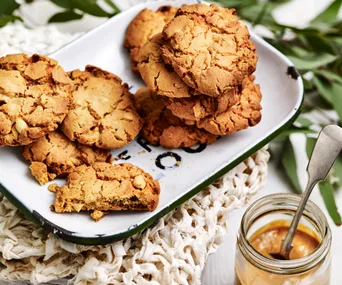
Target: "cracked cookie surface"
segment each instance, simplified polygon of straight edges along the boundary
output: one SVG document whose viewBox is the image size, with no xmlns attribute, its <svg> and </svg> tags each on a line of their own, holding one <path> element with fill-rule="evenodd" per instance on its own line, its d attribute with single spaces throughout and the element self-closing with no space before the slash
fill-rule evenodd
<svg viewBox="0 0 342 285">
<path fill-rule="evenodd" d="M 71 108 L 61 127 L 66 136 L 72 141 L 76 140 L 82 144 L 107 149 L 114 149 L 123 147 L 134 139 L 138 134 L 141 128 L 142 124 L 141 118 L 136 111 L 133 102 L 133 96 L 129 93 L 127 84 L 122 82 L 120 78 L 115 75 L 93 66 L 87 66 L 85 71 L 75 70 L 69 74 L 74 83 L 75 87 L 72 96 L 72 103 Z"/>
<path fill-rule="evenodd" d="M 172 19 L 177 12 L 178 8 L 170 6 L 161 6 L 157 11 L 153 11 L 148 9 L 144 9 L 132 20 L 127 29 L 125 39 L 124 45 L 130 52 L 130 57 L 132 65 L 132 70 L 137 73 L 138 70 L 137 66 L 138 60 L 138 55 L 141 48 L 150 38 L 156 34 L 160 33 L 167 22 Z"/>
<path fill-rule="evenodd" d="M 118 211 L 122 210 L 145 211 L 151 211 L 155 210 L 159 203 L 160 187 L 159 182 L 153 179 L 153 177 L 138 167 L 130 164 L 120 164 L 112 165 L 108 163 L 95 163 L 91 166 L 82 165 L 76 168 L 68 175 L 67 185 L 60 187 L 55 184 L 49 186 L 49 189 L 56 192 L 56 198 L 54 207 L 56 212 L 60 213 L 67 212 L 94 211 Z M 98 212 L 93 215 L 94 219 L 99 217 Z"/>
<path fill-rule="evenodd" d="M 199 129 L 195 126 L 186 125 L 181 119 L 173 115 L 162 103 L 161 98 L 149 89 L 144 88 L 144 92 L 141 91 L 136 93 L 136 101 L 139 102 L 146 101 L 145 105 L 141 103 L 137 108 L 141 115 L 144 116 L 144 123 L 141 134 L 145 138 L 147 142 L 153 145 L 159 145 L 170 148 L 190 147 L 198 143 L 206 144 L 210 144 L 216 141 L 217 136 L 210 133 L 204 130 Z"/>
<path fill-rule="evenodd" d="M 238 102 L 240 98 L 240 95 L 237 88 L 232 88 L 230 91 L 223 95 L 221 95 L 215 98 L 208 96 L 204 95 L 194 96 L 190 98 L 170 98 L 162 95 L 162 100 L 167 108 L 176 116 L 182 119 L 187 120 L 192 120 L 197 121 L 202 119 L 208 116 L 217 114 L 227 110 L 229 108 Z"/>
<path fill-rule="evenodd" d="M 166 96 L 172 98 L 185 98 L 190 97 L 194 95 L 198 95 L 199 93 L 185 84 L 175 71 L 174 71 L 170 65 L 166 65 L 162 57 L 161 48 L 163 44 L 163 38 L 162 34 L 157 34 L 148 41 L 141 49 L 139 53 L 138 66 L 139 71 L 142 78 L 148 87 L 153 91 L 160 95 Z"/>
<path fill-rule="evenodd" d="M 31 162 L 30 169 L 32 174 L 41 185 L 42 185 L 55 178 L 61 176 L 65 176 L 75 168 L 81 165 L 91 165 L 96 162 L 111 162 L 112 159 L 109 151 L 83 145 L 76 142 L 71 142 L 62 132 L 56 131 L 48 134 L 29 145 L 23 147 L 23 157 L 27 160 Z"/>
<path fill-rule="evenodd" d="M 200 92 L 215 97 L 224 94 L 233 86 L 240 85 L 245 76 L 253 73 L 256 69 L 257 57 L 254 44 L 250 39 L 248 28 L 238 18 L 234 9 L 221 8 L 213 4 L 209 6 L 202 4 L 196 4 L 194 5 L 186 5 L 179 9 L 175 17 L 164 27 L 163 34 L 166 42 L 162 48 L 162 54 L 164 59 L 167 64 L 171 64 L 174 69 L 186 84 Z"/>
<path fill-rule="evenodd" d="M 234 105 L 226 111 L 219 114 L 215 116 L 211 116 L 200 121 L 196 123 L 197 127 L 202 128 L 211 133 L 217 135 L 224 135 L 231 134 L 238 131 L 245 129 L 249 127 L 257 125 L 261 119 L 261 112 L 262 108 L 260 104 L 262 97 L 260 90 L 260 86 L 254 83 L 254 76 L 250 75 L 249 77 L 246 77 L 242 83 L 241 97 L 238 103 Z"/>
<path fill-rule="evenodd" d="M 48 133 L 54 131 L 63 120 L 68 112 L 71 98 L 72 82 L 68 76 L 55 60 L 35 54 L 30 57 L 25 54 L 13 54 L 0 58 L 0 146 L 6 145 L 10 146 L 27 145 Z"/>
</svg>

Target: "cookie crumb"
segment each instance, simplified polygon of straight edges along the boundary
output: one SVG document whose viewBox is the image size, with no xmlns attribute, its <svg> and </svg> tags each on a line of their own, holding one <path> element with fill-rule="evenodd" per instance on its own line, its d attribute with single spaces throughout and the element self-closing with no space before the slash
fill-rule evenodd
<svg viewBox="0 0 342 285">
<path fill-rule="evenodd" d="M 96 210 L 94 211 L 90 214 L 90 215 L 93 220 L 95 220 L 95 222 L 99 222 L 102 219 L 107 215 L 109 214 L 109 212 L 105 212 Z"/>
<path fill-rule="evenodd" d="M 52 184 L 48 186 L 48 190 L 53 193 L 56 193 L 59 188 L 59 186 L 58 185 L 54 183 L 55 184 Z"/>
<path fill-rule="evenodd" d="M 32 162 L 29 168 L 30 168 L 31 173 L 39 183 L 41 185 L 43 185 L 49 182 L 51 174 L 48 173 L 47 167 L 44 163 L 38 162 Z"/>
</svg>

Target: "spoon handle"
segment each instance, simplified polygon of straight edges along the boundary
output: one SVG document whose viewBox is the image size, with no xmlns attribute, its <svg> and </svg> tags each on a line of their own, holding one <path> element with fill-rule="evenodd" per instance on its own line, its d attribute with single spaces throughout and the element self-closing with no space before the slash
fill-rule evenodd
<svg viewBox="0 0 342 285">
<path fill-rule="evenodd" d="M 286 236 L 282 243 L 280 254 L 287 259 L 289 259 L 289 255 L 292 248 L 292 241 L 294 236 L 306 204 L 315 185 L 321 180 L 325 180 L 329 172 L 342 148 L 342 128 L 335 125 L 328 125 L 322 129 L 318 137 L 307 167 L 308 177 L 308 182 L 298 207 Z"/>
</svg>

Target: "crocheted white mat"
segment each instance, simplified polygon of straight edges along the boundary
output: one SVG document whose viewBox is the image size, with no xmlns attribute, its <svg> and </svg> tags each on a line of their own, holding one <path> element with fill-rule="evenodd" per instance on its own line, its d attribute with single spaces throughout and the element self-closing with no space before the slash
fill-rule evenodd
<svg viewBox="0 0 342 285">
<path fill-rule="evenodd" d="M 55 280 L 62 280 L 55 284 L 66 283 L 65 277 L 69 277 L 68 281 L 77 284 L 152 284 L 200 284 L 201 273 L 209 253 L 214 253 L 227 230 L 228 215 L 235 209 L 243 206 L 263 187 L 267 174 L 267 165 L 269 154 L 265 147 L 225 175 L 215 183 L 198 194 L 192 199 L 160 220 L 156 226 L 125 240 L 106 246 L 85 246 L 75 245 L 56 238 L 52 234 L 48 234 L 24 217 L 7 199 L 0 195 L 0 248 L 1 256 L 0 279 L 9 281 L 22 280 L 28 280 L 33 283 L 49 282 Z M 7 26 L 0 30 L 0 56 L 9 53 L 23 52 L 47 54 L 71 39 L 71 35 L 61 33 L 53 26 L 42 27 L 31 30 L 27 29 L 21 24 Z"/>
</svg>

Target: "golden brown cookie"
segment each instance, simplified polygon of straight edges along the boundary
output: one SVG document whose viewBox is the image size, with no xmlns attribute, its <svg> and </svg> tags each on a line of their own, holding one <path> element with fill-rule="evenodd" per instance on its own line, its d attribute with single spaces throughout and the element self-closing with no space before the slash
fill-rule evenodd
<svg viewBox="0 0 342 285">
<path fill-rule="evenodd" d="M 162 54 L 166 63 L 171 64 L 174 69 L 186 84 L 200 92 L 215 97 L 224 94 L 233 86 L 240 85 L 245 76 L 253 73 L 256 69 L 257 57 L 254 44 L 250 39 L 248 28 L 238 18 L 234 9 L 222 8 L 216 5 L 194 4 L 196 5 L 185 5 L 178 10 L 177 14 L 164 28 L 163 32 L 166 43 L 162 46 Z"/>
<path fill-rule="evenodd" d="M 136 108 L 141 116 L 144 118 L 145 117 L 149 114 L 155 111 L 164 110 L 165 106 L 162 100 L 161 101 L 162 97 L 158 95 L 149 88 L 147 87 L 143 87 L 139 89 L 138 89 L 134 97 L 135 97 L 135 104 Z"/>
<path fill-rule="evenodd" d="M 55 184 L 48 187 L 55 192 L 56 190 L 55 211 L 59 213 L 68 212 L 92 211 L 119 211 L 123 210 L 144 211 L 154 211 L 158 205 L 160 192 L 160 187 L 158 181 L 154 180 L 150 175 L 138 167 L 130 164 L 122 164 L 112 165 L 108 163 L 96 163 L 91 166 L 82 165 L 74 169 L 68 176 L 67 183 L 65 186 L 59 187 Z M 93 216 L 94 220 L 102 217 L 101 213 L 97 212 Z"/>
<path fill-rule="evenodd" d="M 136 111 L 132 100 L 133 96 L 129 93 L 127 84 L 122 82 L 120 78 L 115 75 L 93 66 L 87 66 L 85 71 L 76 70 L 70 73 L 70 76 L 74 82 L 75 90 L 73 93 L 72 106 L 61 127 L 62 130 L 70 140 L 74 141 L 76 140 L 82 144 L 99 147 L 105 149 L 114 149 L 123 147 L 134 139 L 140 131 L 142 124 L 141 118 Z"/>
<path fill-rule="evenodd" d="M 71 98 L 72 82 L 64 71 L 55 60 L 35 54 L 30 57 L 25 54 L 13 54 L 0 58 L 0 146 L 6 145 L 9 146 L 26 145 L 50 132 L 54 131 L 63 120 L 68 112 Z"/>
<path fill-rule="evenodd" d="M 245 129 L 249 127 L 257 125 L 261 119 L 261 107 L 260 103 L 262 96 L 260 90 L 260 86 L 254 83 L 254 76 L 250 76 L 245 78 L 242 84 L 242 88 L 240 101 L 236 104 L 226 111 L 214 116 L 209 117 L 197 122 L 197 127 L 202 128 L 211 133 L 217 135 L 224 135 L 231 134 L 238 131 Z"/>
<path fill-rule="evenodd" d="M 148 9 L 144 9 L 132 20 L 127 29 L 125 39 L 124 46 L 129 49 L 130 53 L 130 57 L 132 64 L 132 70 L 137 73 L 138 70 L 137 66 L 138 60 L 138 54 L 140 49 L 150 38 L 156 34 L 161 32 L 166 23 L 173 18 L 176 13 L 178 9 L 174 7 L 170 6 L 161 6 L 157 11 L 153 11 Z"/>
<path fill-rule="evenodd" d="M 138 61 L 138 68 L 142 78 L 150 89 L 157 94 L 173 98 L 185 98 L 200 94 L 185 84 L 182 80 L 170 65 L 166 65 L 162 57 L 161 49 L 163 42 L 163 38 L 162 34 L 158 34 L 153 37 L 140 49 Z"/>
<path fill-rule="evenodd" d="M 159 145 L 170 148 L 190 147 L 198 143 L 207 144 L 212 144 L 218 137 L 203 130 L 196 128 L 196 126 L 191 126 L 187 125 L 180 119 L 176 117 L 164 106 L 160 104 L 161 100 L 156 94 L 148 89 L 144 89 L 146 92 L 137 92 L 136 97 L 136 101 L 139 102 L 145 101 L 149 103 L 144 104 L 140 103 L 138 110 L 141 115 L 145 115 L 144 120 L 144 124 L 141 133 L 148 143 L 155 145 Z"/>
<path fill-rule="evenodd" d="M 111 156 L 110 152 L 93 147 L 85 146 L 78 143 L 72 142 L 62 133 L 58 131 L 48 134 L 29 145 L 23 147 L 23 155 L 25 159 L 31 162 L 30 168 L 32 174 L 38 181 L 42 185 L 59 176 L 65 176 L 76 167 L 84 164 L 91 165 L 96 162 L 111 162 Z"/>
<path fill-rule="evenodd" d="M 217 114 L 227 110 L 229 108 L 238 102 L 240 98 L 240 95 L 237 88 L 232 88 L 230 91 L 223 95 L 221 95 L 215 98 L 208 96 L 204 95 L 194 96 L 190 98 L 170 98 L 162 95 L 162 100 L 167 108 L 172 111 L 173 115 L 185 120 L 191 120 L 198 121 L 208 116 Z"/>
</svg>

